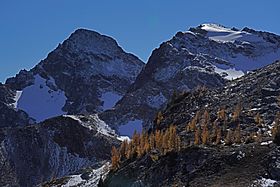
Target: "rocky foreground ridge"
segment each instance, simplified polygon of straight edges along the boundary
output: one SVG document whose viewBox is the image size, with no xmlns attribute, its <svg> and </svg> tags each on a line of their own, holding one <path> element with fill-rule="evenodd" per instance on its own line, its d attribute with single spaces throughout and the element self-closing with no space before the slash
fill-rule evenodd
<svg viewBox="0 0 280 187">
<path fill-rule="evenodd" d="M 184 93 L 178 96 L 174 100 L 170 101 L 166 108 L 161 112 L 160 119 L 156 119 L 150 133 L 158 131 L 164 131 L 172 125 L 176 125 L 177 133 L 181 139 L 180 149 L 172 149 L 164 153 L 160 152 L 161 147 L 155 148 L 151 151 L 143 155 L 122 160 L 119 167 L 109 173 L 107 177 L 101 184 L 107 186 L 210 186 L 279 186 L 280 182 L 279 153 L 280 117 L 279 112 L 280 106 L 279 101 L 280 89 L 280 60 L 266 67 L 250 73 L 236 80 L 227 83 L 223 88 L 215 89 L 200 88 L 195 91 Z"/>
</svg>

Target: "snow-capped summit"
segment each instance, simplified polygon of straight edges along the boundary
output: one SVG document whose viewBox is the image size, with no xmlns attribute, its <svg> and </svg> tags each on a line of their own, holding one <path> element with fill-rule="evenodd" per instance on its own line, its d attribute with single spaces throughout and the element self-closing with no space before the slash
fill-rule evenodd
<svg viewBox="0 0 280 187">
<path fill-rule="evenodd" d="M 262 42 L 264 40 L 260 37 L 259 37 L 252 35 L 252 34 L 245 31 L 239 30 L 235 28 L 228 28 L 224 26 L 217 24 L 203 24 L 199 27 L 203 30 L 207 31 L 207 37 L 215 41 L 224 42 L 244 41 L 254 41 L 252 42 L 258 41 Z"/>
<path fill-rule="evenodd" d="M 64 114 L 91 113 L 99 112 L 113 107 L 116 103 L 126 92 L 130 84 L 132 84 L 141 70 L 144 64 L 140 59 L 133 55 L 124 51 L 113 38 L 97 33 L 97 32 L 84 29 L 78 29 L 66 40 L 61 44 L 36 66 L 29 71 L 23 70 L 13 78 L 7 79 L 6 84 L 15 91 L 14 106 L 26 112 L 38 122 L 42 121 L 48 118 Z"/>
<path fill-rule="evenodd" d="M 279 50 L 280 37 L 272 33 L 257 31 L 250 29 L 246 27 L 244 29 L 230 28 L 217 24 L 203 24 L 195 28 L 190 28 L 189 31 L 178 35 L 178 34 L 173 38 L 176 43 L 183 42 L 187 49 L 192 53 L 210 54 L 212 56 L 219 58 L 228 62 L 231 67 L 238 71 L 242 70 L 244 74 L 248 71 L 265 66 L 280 57 L 280 48 Z M 228 69 L 229 67 L 224 67 L 221 69 Z"/>
<path fill-rule="evenodd" d="M 141 121 L 133 128 L 138 129 L 141 124 L 148 125 L 150 121 L 154 119 L 156 112 L 166 104 L 174 90 L 180 92 L 187 91 L 201 85 L 212 87 L 223 86 L 226 80 L 231 80 L 242 76 L 248 72 L 267 65 L 280 58 L 280 36 L 267 32 L 257 31 L 247 28 L 242 29 L 230 28 L 225 27 L 218 24 L 203 24 L 184 32 L 179 32 L 171 39 L 161 44 L 159 48 L 155 49 L 150 57 L 148 62 L 137 78 L 135 82 L 123 98 L 119 101 L 114 110 L 107 111 L 101 114 L 101 118 L 106 122 L 118 126 L 120 125 L 120 132 L 123 125 L 132 124 L 133 121 Z"/>
<path fill-rule="evenodd" d="M 133 82 L 136 77 L 143 66 L 143 62 L 135 56 L 129 53 L 126 53 L 117 43 L 114 39 L 108 36 L 102 35 L 97 32 L 89 30 L 83 29 L 79 29 L 72 33 L 69 38 L 62 43 L 54 52 L 50 53 L 49 57 L 52 57 L 53 53 L 60 55 L 68 61 L 67 64 L 75 67 L 76 69 L 75 73 L 77 73 L 85 78 L 91 75 L 96 75 L 100 74 L 104 76 L 115 76 L 122 77 L 132 82 Z M 47 62 L 48 64 L 62 63 L 55 60 L 51 60 Z M 45 66 L 46 61 L 42 64 Z"/>
</svg>

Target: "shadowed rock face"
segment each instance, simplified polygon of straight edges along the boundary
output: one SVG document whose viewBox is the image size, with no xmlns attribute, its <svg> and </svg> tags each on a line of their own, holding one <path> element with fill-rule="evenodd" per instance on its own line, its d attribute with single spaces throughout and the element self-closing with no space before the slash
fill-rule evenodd
<svg viewBox="0 0 280 187">
<path fill-rule="evenodd" d="M 13 104 L 10 103 L 13 103 L 14 94 L 12 90 L 7 87 L 7 86 L 0 83 L 0 128 L 5 127 L 23 126 L 33 122 L 29 119 L 28 115 L 24 112 L 20 110 L 14 110 Z"/>
<path fill-rule="evenodd" d="M 68 117 L 58 117 L 43 122 L 37 125 L 24 127 L 23 128 L 1 129 L 0 134 L 1 147 L 0 152 L 1 167 L 0 176 L 1 185 L 13 184 L 23 186 L 32 186 L 54 178 L 65 176 L 77 171 L 83 168 L 91 166 L 100 166 L 104 161 L 110 159 L 110 152 L 113 145 L 117 146 L 119 142 L 116 138 L 99 133 L 95 127 L 95 125 L 91 120 L 91 129 L 83 125 L 78 121 Z"/>
<path fill-rule="evenodd" d="M 189 186 L 193 187 L 198 186 L 234 186 L 238 187 L 249 186 L 254 184 L 258 186 L 258 179 L 265 176 L 274 176 L 272 180 L 280 180 L 279 176 L 276 172 L 280 170 L 276 166 L 279 161 L 279 151 L 275 145 L 268 146 L 252 145 L 245 145 L 241 147 L 205 148 L 191 147 L 183 150 L 178 153 L 168 153 L 167 155 L 160 157 L 158 161 L 153 161 L 149 155 L 129 163 L 125 163 L 123 167 L 116 171 L 109 174 L 103 183 L 103 187 L 113 187 L 122 186 L 126 187 L 133 186 L 149 186 L 153 187 L 160 186 L 170 186 L 174 185 L 181 186 Z"/>
<path fill-rule="evenodd" d="M 227 82 L 226 79 L 236 78 L 250 71 L 264 66 L 278 59 L 280 55 L 280 37 L 274 34 L 266 32 L 256 31 L 246 28 L 242 30 L 233 29 L 213 24 L 205 24 L 185 32 L 179 32 L 171 39 L 161 44 L 159 48 L 155 49 L 149 59 L 147 64 L 123 98 L 117 104 L 114 109 L 103 112 L 100 116 L 106 122 L 116 127 L 125 124 L 134 119 L 142 120 L 145 127 L 149 127 L 150 123 L 155 116 L 156 112 L 165 105 L 170 98 L 174 90 L 180 92 L 187 91 L 202 85 L 211 88 L 223 86 Z"/>
</svg>

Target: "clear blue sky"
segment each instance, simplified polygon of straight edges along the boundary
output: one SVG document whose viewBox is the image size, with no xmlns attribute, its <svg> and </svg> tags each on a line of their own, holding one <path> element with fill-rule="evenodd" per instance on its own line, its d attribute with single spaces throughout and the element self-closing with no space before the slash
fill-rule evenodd
<svg viewBox="0 0 280 187">
<path fill-rule="evenodd" d="M 279 22 L 280 14 L 280 0 L 233 0 L 229 1 L 223 0 L 145 0 L 138 1 L 128 0 L 47 0 L 17 0 L 1 0 L 0 5 L 0 81 L 4 81 L 9 76 L 15 75 L 22 68 L 28 69 L 32 67 L 42 59 L 77 28 L 88 28 L 113 37 L 127 51 L 133 53 L 146 62 L 153 49 L 159 46 L 160 43 L 170 38 L 178 31 L 186 30 L 191 26 L 196 26 L 202 23 L 209 22 L 219 23 L 226 26 L 242 28 L 246 26 L 259 30 L 265 30 L 280 34 L 280 26 Z"/>
</svg>

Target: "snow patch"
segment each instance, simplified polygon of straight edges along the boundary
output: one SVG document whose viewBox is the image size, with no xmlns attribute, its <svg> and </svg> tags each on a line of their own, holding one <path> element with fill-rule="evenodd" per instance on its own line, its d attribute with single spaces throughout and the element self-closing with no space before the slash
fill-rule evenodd
<svg viewBox="0 0 280 187">
<path fill-rule="evenodd" d="M 126 141 L 124 140 L 130 141 L 131 140 L 130 137 L 126 136 L 118 136 L 117 139 L 121 141 Z"/>
<path fill-rule="evenodd" d="M 280 49 L 278 49 L 274 51 L 273 52 L 269 51 L 259 56 L 245 56 L 241 54 L 238 54 L 234 57 L 228 59 L 228 61 L 235 65 L 235 69 L 237 70 L 241 70 L 244 72 L 257 69 L 272 63 L 274 61 L 280 58 Z M 263 51 L 265 51 L 265 48 L 269 48 L 270 47 L 263 46 Z"/>
<path fill-rule="evenodd" d="M 104 121 L 99 118 L 97 114 L 92 115 L 85 117 L 90 120 L 89 121 L 85 122 L 80 119 L 81 118 L 84 116 L 67 115 L 62 115 L 65 117 L 69 117 L 77 121 L 83 126 L 91 130 L 96 130 L 97 132 L 106 136 L 111 136 L 111 137 L 116 135 L 114 130 L 109 127 Z"/>
<path fill-rule="evenodd" d="M 55 91 L 49 88 L 46 83 L 46 79 L 42 78 L 40 75 L 36 74 L 34 77 L 35 79 L 34 84 L 26 87 L 21 91 L 21 95 L 18 90 L 18 97 L 16 101 L 16 107 L 26 112 L 29 116 L 33 118 L 38 122 L 40 122 L 46 119 L 64 114 L 66 113 L 62 110 L 62 109 L 65 104 L 67 99 L 63 91 L 59 90 Z"/>
<path fill-rule="evenodd" d="M 245 157 L 245 153 L 241 151 L 239 151 L 237 157 L 238 160 L 240 160 Z"/>
<path fill-rule="evenodd" d="M 221 33 L 226 32 L 224 33 L 231 32 L 233 31 L 229 28 L 227 28 L 221 25 L 217 24 L 209 23 L 211 24 L 202 24 L 201 30 L 202 29 L 208 32 L 216 32 Z"/>
<path fill-rule="evenodd" d="M 142 131 L 142 125 L 143 121 L 141 120 L 132 120 L 134 121 L 129 121 L 127 124 L 119 126 L 119 127 L 118 131 L 121 136 L 127 136 L 132 137 L 132 136 L 134 132 L 135 131 L 139 133 L 143 132 Z"/>
<path fill-rule="evenodd" d="M 82 183 L 83 181 L 82 177 L 81 179 L 81 174 L 79 175 L 73 175 L 69 177 L 71 177 L 68 182 L 64 185 L 61 186 L 65 187 L 71 187 L 76 186 Z"/>
<path fill-rule="evenodd" d="M 258 111 L 262 109 L 260 108 L 253 108 L 248 111 Z"/>
<path fill-rule="evenodd" d="M 257 186 L 266 187 L 271 187 L 275 185 L 273 184 L 278 184 L 278 182 L 276 180 L 268 179 L 262 177 L 262 178 L 255 181 L 254 182 L 252 186 L 259 185 Z"/>
<path fill-rule="evenodd" d="M 79 123 L 83 123 L 78 116 L 72 115 L 63 115 L 63 117 L 68 117 L 79 122 Z"/>
<path fill-rule="evenodd" d="M 22 91 L 16 91 L 16 96 L 15 94 L 14 100 L 15 102 L 13 104 L 14 108 L 17 108 L 18 104 L 18 100 L 19 100 L 22 94 Z"/>
<path fill-rule="evenodd" d="M 73 175 L 69 176 L 70 178 L 67 182 L 67 183 L 62 185 L 62 187 L 72 187 L 76 186 L 93 187 L 97 187 L 99 182 L 100 178 L 105 176 L 108 174 L 110 166 L 110 165 L 109 161 L 99 168 L 90 170 L 89 178 L 88 180 L 82 179 L 81 174 L 77 175 Z"/>
<path fill-rule="evenodd" d="M 117 135 L 115 131 L 108 126 L 104 121 L 99 118 L 97 114 L 93 114 L 95 115 L 86 116 L 88 117 L 86 118 L 90 120 L 87 122 L 82 121 L 80 118 L 84 117 L 83 116 L 71 115 L 62 115 L 65 117 L 69 117 L 77 121 L 83 126 L 89 129 L 90 130 L 96 130 L 98 134 L 99 133 L 103 135 L 108 136 L 114 138 L 116 138 L 121 141 L 128 140 L 130 140 L 130 138 L 126 136 L 121 136 Z"/>
<path fill-rule="evenodd" d="M 115 131 L 108 126 L 105 122 L 98 117 L 98 115 L 94 114 L 96 115 L 92 115 L 93 119 L 96 123 L 95 122 L 97 129 L 97 131 L 102 134 L 108 136 L 116 136 L 116 135 Z"/>
<path fill-rule="evenodd" d="M 214 69 L 215 67 L 215 72 L 219 74 L 226 79 L 231 80 L 236 79 L 244 75 L 244 72 L 240 70 L 236 70 L 235 68 L 223 69 L 219 68 L 215 66 Z"/>
<path fill-rule="evenodd" d="M 272 143 L 272 141 L 269 141 L 265 142 L 261 142 L 261 145 L 268 145 Z"/>
<path fill-rule="evenodd" d="M 111 92 L 105 92 L 107 93 L 103 93 L 101 97 L 101 101 L 103 101 L 103 110 L 105 110 L 113 108 L 117 102 L 121 99 L 122 96 L 118 94 Z"/>
</svg>

